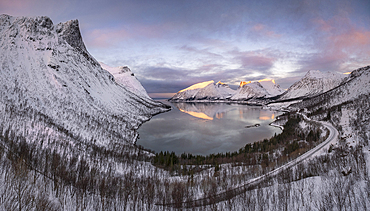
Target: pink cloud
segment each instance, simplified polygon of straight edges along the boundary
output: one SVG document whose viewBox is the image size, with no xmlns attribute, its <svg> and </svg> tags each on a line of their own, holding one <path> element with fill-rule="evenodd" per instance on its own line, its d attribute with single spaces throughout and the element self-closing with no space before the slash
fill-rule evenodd
<svg viewBox="0 0 370 211">
<path fill-rule="evenodd" d="M 318 25 L 321 31 L 325 31 L 327 32 L 332 30 L 333 28 L 328 22 L 320 18 L 321 19 L 315 19 L 314 22 L 317 26 Z"/>
<path fill-rule="evenodd" d="M 123 29 L 96 29 L 87 34 L 87 42 L 89 46 L 102 47 L 107 47 L 117 45 L 117 44 L 125 39 L 130 38 L 130 33 Z"/>
<path fill-rule="evenodd" d="M 266 27 L 262 24 L 257 24 L 255 25 L 251 28 L 255 31 L 260 31 L 264 29 Z"/>
<path fill-rule="evenodd" d="M 23 2 L 11 0 L 4 0 L 0 2 L 0 4 L 2 7 L 15 8 L 20 8 L 28 5 L 30 2 L 25 1 Z"/>
<path fill-rule="evenodd" d="M 59 2 L 44 0 L 36 0 L 38 1 L 32 0 L 0 0 L 0 14 L 4 13 L 13 16 L 41 16 L 58 17 L 64 14 L 68 8 L 70 2 L 66 1 L 57 1 Z"/>
<path fill-rule="evenodd" d="M 257 55 L 246 55 L 240 57 L 243 66 L 260 67 L 267 67 L 272 66 L 275 59 L 263 56 Z"/>
<path fill-rule="evenodd" d="M 341 34 L 336 34 L 329 37 L 330 40 L 333 40 L 335 47 L 336 48 L 348 50 L 351 49 L 356 50 L 364 48 L 368 51 L 369 51 L 370 43 L 370 31 L 361 30 L 353 29 L 353 28 Z"/>
<path fill-rule="evenodd" d="M 337 71 L 344 70 L 350 66 L 357 66 L 355 67 L 366 65 L 369 63 L 370 49 L 370 31 L 360 27 L 355 23 L 354 24 L 348 16 L 339 16 L 339 15 L 327 20 L 321 19 L 317 19 L 313 21 L 317 28 L 317 34 L 315 35 L 316 45 L 318 48 L 318 52 L 307 56 L 301 63 L 303 65 L 302 70 L 312 69 L 333 70 Z"/>
<path fill-rule="evenodd" d="M 95 29 L 89 33 L 88 33 L 87 37 L 87 41 L 89 46 L 103 47 L 107 47 L 116 45 L 129 39 L 143 39 L 141 38 L 150 39 L 162 38 L 168 35 L 171 30 L 172 24 L 169 23 L 167 24 L 150 25 L 138 24 L 134 26 L 125 27 L 125 29 L 120 28 L 116 28 L 112 29 L 111 28 L 99 29 Z"/>
<path fill-rule="evenodd" d="M 256 24 L 251 28 L 253 32 L 254 32 L 260 36 L 264 36 L 268 37 L 277 38 L 281 37 L 281 34 L 277 34 L 277 33 L 271 30 L 269 30 L 267 26 L 259 23 L 257 24 Z"/>
<path fill-rule="evenodd" d="M 339 17 L 337 16 L 329 20 L 318 19 L 314 21 L 322 32 L 324 32 L 324 38 L 326 43 L 325 47 L 329 50 L 336 51 L 344 51 L 348 53 L 358 52 L 360 50 L 364 50 L 369 53 L 370 49 L 370 32 L 362 28 L 357 27 L 348 17 Z"/>
</svg>

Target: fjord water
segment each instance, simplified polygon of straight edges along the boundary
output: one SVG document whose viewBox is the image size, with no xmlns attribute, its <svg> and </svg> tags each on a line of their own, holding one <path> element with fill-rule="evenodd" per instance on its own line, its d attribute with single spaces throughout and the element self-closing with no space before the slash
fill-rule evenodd
<svg viewBox="0 0 370 211">
<path fill-rule="evenodd" d="M 155 116 L 149 121 L 143 124 L 139 129 L 139 137 L 137 144 L 156 152 L 165 151 L 173 151 L 177 154 L 188 153 L 203 155 L 208 155 L 213 153 L 237 151 L 248 143 L 251 143 L 271 137 L 275 134 L 281 133 L 281 129 L 269 125 L 281 112 L 264 109 L 259 106 L 251 106 L 239 104 L 217 103 L 170 103 L 166 101 L 161 101 L 172 106 L 172 110 Z M 247 128 L 245 127 L 257 124 L 261 125 L 258 127 L 253 127 Z"/>
</svg>

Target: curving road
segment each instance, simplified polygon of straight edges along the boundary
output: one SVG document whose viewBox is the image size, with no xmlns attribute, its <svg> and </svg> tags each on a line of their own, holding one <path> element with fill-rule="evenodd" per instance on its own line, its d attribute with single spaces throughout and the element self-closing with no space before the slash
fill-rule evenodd
<svg viewBox="0 0 370 211">
<path fill-rule="evenodd" d="M 181 208 L 188 208 L 205 206 L 227 200 L 243 193 L 254 188 L 259 183 L 265 179 L 276 175 L 282 171 L 290 168 L 312 157 L 321 153 L 320 151 L 325 147 L 336 143 L 339 133 L 330 123 L 312 120 L 303 114 L 299 113 L 305 120 L 309 121 L 313 121 L 321 124 L 326 127 L 329 131 L 329 135 L 326 140 L 321 143 L 314 148 L 308 151 L 297 158 L 269 172 L 265 174 L 255 178 L 249 180 L 243 185 L 234 189 L 222 192 L 210 197 L 198 199 L 199 200 L 190 201 L 181 203 L 180 207 L 179 204 L 172 203 L 166 204 L 156 204 L 159 205 L 166 206 Z"/>
</svg>

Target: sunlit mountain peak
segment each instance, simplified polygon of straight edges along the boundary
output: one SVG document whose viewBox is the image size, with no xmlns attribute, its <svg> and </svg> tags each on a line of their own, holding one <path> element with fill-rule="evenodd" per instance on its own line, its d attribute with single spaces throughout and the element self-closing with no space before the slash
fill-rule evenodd
<svg viewBox="0 0 370 211">
<path fill-rule="evenodd" d="M 189 90 L 193 90 L 203 88 L 212 83 L 214 83 L 214 81 L 212 80 L 210 81 L 208 81 L 195 84 L 185 89 L 179 91 L 179 92 L 183 92 Z"/>
<path fill-rule="evenodd" d="M 251 83 L 251 81 L 245 82 L 246 81 L 241 81 L 240 83 L 240 87 L 241 87 L 247 84 Z"/>
<path fill-rule="evenodd" d="M 258 81 L 259 82 L 270 81 L 275 84 L 275 83 L 274 79 L 270 79 L 266 78 Z"/>
<path fill-rule="evenodd" d="M 351 72 L 346 72 L 344 73 L 343 74 L 349 75 L 347 74 L 351 74 Z"/>
<path fill-rule="evenodd" d="M 219 84 L 224 85 L 226 83 L 224 83 L 220 81 L 216 83 Z"/>
</svg>

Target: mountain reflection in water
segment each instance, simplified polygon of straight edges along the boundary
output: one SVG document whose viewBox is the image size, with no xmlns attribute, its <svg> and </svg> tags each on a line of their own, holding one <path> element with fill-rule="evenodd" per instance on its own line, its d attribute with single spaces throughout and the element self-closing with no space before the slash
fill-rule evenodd
<svg viewBox="0 0 370 211">
<path fill-rule="evenodd" d="M 207 155 L 212 153 L 237 151 L 246 144 L 272 137 L 282 131 L 278 128 L 267 125 L 273 121 L 275 117 L 282 113 L 264 109 L 261 107 L 237 104 L 217 103 L 170 103 L 164 100 L 163 102 L 172 106 L 172 111 L 160 114 L 154 117 L 139 128 L 139 138 L 137 143 L 147 148 L 157 152 L 164 151 L 173 151 L 178 154 L 185 152 L 187 153 Z M 246 129 L 245 126 L 259 124 L 261 126 Z"/>
<path fill-rule="evenodd" d="M 174 107 L 175 105 L 180 111 L 188 114 L 198 118 L 209 120 L 213 120 L 214 117 L 220 119 L 224 116 L 225 113 L 231 110 L 236 109 L 231 107 L 226 104 L 222 104 L 218 103 L 217 104 L 213 103 L 174 103 Z"/>
</svg>

